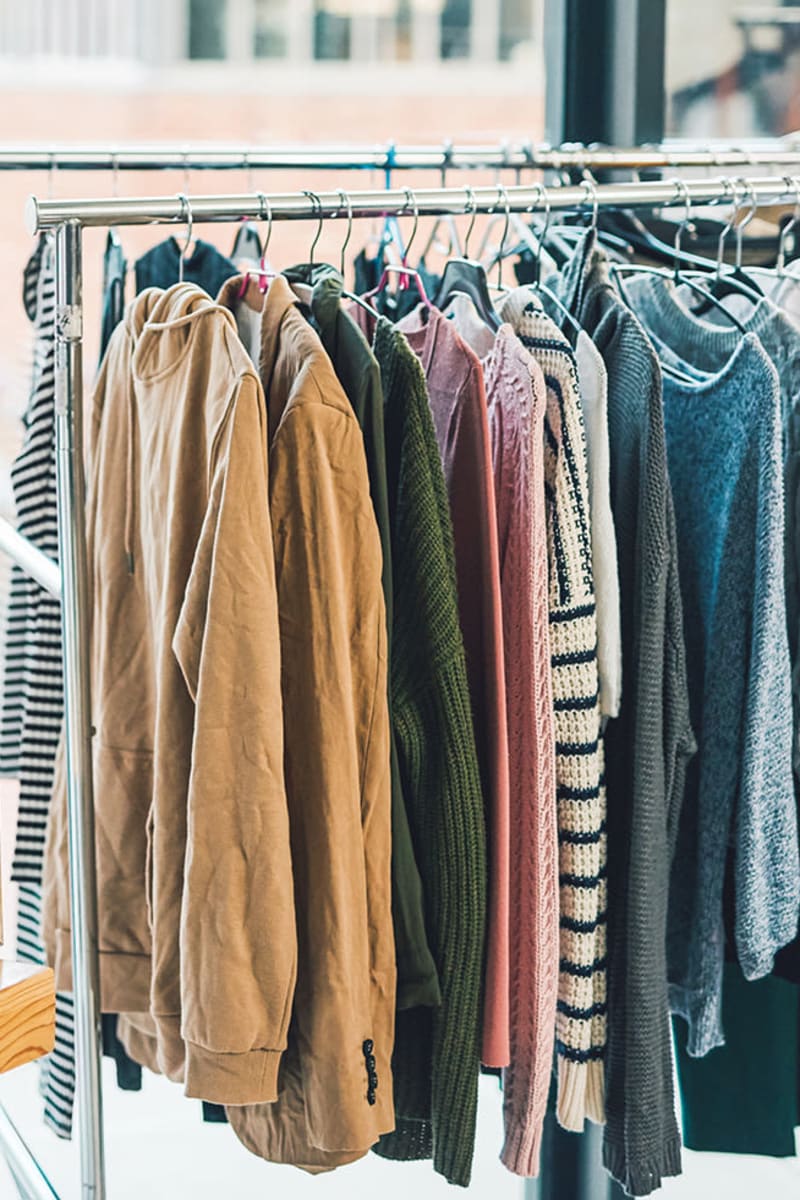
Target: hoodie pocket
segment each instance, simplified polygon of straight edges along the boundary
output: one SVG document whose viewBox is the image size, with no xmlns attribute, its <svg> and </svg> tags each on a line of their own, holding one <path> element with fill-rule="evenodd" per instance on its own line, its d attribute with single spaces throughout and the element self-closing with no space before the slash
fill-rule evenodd
<svg viewBox="0 0 800 1200">
<path fill-rule="evenodd" d="M 152 806 L 153 784 L 153 754 L 146 750 L 126 750 L 96 742 L 94 749 L 94 771 L 96 807 L 98 894 L 101 951 L 148 956 L 151 950 L 151 928 L 147 878 L 148 874 L 149 818 Z"/>
</svg>

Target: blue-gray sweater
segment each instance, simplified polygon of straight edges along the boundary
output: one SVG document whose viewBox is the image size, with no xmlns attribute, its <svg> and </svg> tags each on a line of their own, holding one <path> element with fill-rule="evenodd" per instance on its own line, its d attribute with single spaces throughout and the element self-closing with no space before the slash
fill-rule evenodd
<svg viewBox="0 0 800 1200">
<path fill-rule="evenodd" d="M 784 483 L 781 388 L 777 372 L 756 335 L 712 328 L 681 310 L 662 280 L 643 278 L 626 287 L 642 320 L 669 346 L 663 356 L 673 362 L 684 360 L 691 375 L 708 366 L 722 334 L 737 347 L 718 372 L 692 384 L 664 375 L 664 406 L 670 478 L 675 506 L 693 725 L 700 749 L 690 768 L 671 880 L 668 948 L 671 1007 L 689 1022 L 688 1052 L 700 1056 L 722 1042 L 721 989 L 724 954 L 723 887 L 729 846 L 733 864 L 736 952 L 747 979 L 769 974 L 776 952 L 796 935 L 800 910 L 800 867 L 792 761 L 791 677 L 784 582 Z"/>
</svg>

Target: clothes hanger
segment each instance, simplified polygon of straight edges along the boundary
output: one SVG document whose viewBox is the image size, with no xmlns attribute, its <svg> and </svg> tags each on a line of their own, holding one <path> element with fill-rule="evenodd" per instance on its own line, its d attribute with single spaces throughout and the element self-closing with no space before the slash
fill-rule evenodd
<svg viewBox="0 0 800 1200">
<path fill-rule="evenodd" d="M 731 295 L 744 295 L 756 305 L 764 295 L 763 291 L 753 278 L 743 270 L 742 264 L 743 232 L 753 219 L 758 209 L 757 199 L 754 191 L 745 179 L 737 179 L 731 183 L 734 200 L 734 211 L 732 217 L 722 230 L 718 243 L 718 250 L 715 276 L 709 290 L 719 301 Z M 751 202 L 749 212 L 736 226 L 736 241 L 735 262 L 733 270 L 723 271 L 723 256 L 725 239 L 730 231 L 742 206 L 737 200 L 736 184 L 742 184 L 744 198 L 749 194 Z M 695 314 L 700 315 L 710 310 L 707 303 L 694 308 Z"/>
<path fill-rule="evenodd" d="M 229 258 L 236 263 L 241 259 L 249 261 L 254 258 L 259 261 L 263 258 L 263 249 L 256 222 L 242 216 Z M 248 152 L 245 148 L 243 152 L 243 165 L 246 171 L 246 185 L 245 190 L 249 195 L 254 191 L 253 182 L 253 175 Z"/>
<path fill-rule="evenodd" d="M 186 227 L 186 235 L 183 247 L 180 249 L 178 267 L 178 282 L 182 283 L 184 280 L 184 266 L 189 253 L 189 249 L 192 241 L 193 225 L 193 217 L 191 205 L 187 193 L 179 193 L 178 197 L 181 203 L 181 212 L 179 220 L 185 221 Z"/>
<path fill-rule="evenodd" d="M 268 288 L 269 280 L 276 277 L 276 273 L 268 268 L 266 259 L 267 251 L 272 237 L 273 219 L 271 205 L 265 193 L 258 192 L 260 221 L 267 220 L 267 228 L 266 239 L 261 248 L 261 256 L 258 268 L 249 268 L 243 271 L 242 284 L 237 299 L 242 300 L 246 295 L 251 279 L 257 279 L 260 294 L 264 295 Z"/>
<path fill-rule="evenodd" d="M 622 282 L 623 277 L 631 274 L 656 276 L 667 279 L 676 287 L 683 283 L 687 288 L 714 306 L 744 335 L 747 331 L 741 321 L 722 302 L 710 289 L 703 286 L 694 278 L 682 272 L 681 240 L 684 232 L 691 224 L 691 201 L 687 185 L 684 180 L 676 179 L 674 184 L 676 191 L 685 204 L 684 218 L 676 229 L 674 241 L 674 254 L 672 270 L 643 264 L 612 264 L 611 273 L 626 304 L 635 312 L 635 306 L 631 304 L 623 289 Z"/>
<path fill-rule="evenodd" d="M 464 211 L 470 214 L 471 218 L 464 245 L 466 257 L 450 259 L 445 265 L 439 287 L 434 298 L 434 305 L 440 310 L 444 310 L 457 294 L 466 295 L 472 302 L 481 319 L 495 332 L 499 329 L 501 322 L 491 298 L 486 270 L 482 263 L 469 258 L 469 245 L 477 214 L 477 203 L 473 189 L 467 185 L 465 189 L 468 204 Z M 502 273 L 502 266 L 500 262 L 497 269 Z"/>
<path fill-rule="evenodd" d="M 566 321 L 577 337 L 583 328 L 558 294 L 546 284 L 541 282 L 541 256 L 543 247 L 546 240 L 551 218 L 551 206 L 547 189 L 542 183 L 538 183 L 536 205 L 541 201 L 545 208 L 544 226 L 539 237 L 538 250 L 534 266 L 534 281 L 527 286 L 535 294 L 544 294 Z"/>
<path fill-rule="evenodd" d="M 455 256 L 460 257 L 462 253 L 458 229 L 454 215 L 450 213 L 436 217 L 428 238 L 422 251 L 419 262 L 423 265 L 430 251 L 434 250 L 449 257 Z M 447 167 L 452 154 L 452 142 L 446 142 L 444 148 L 444 161 L 440 174 L 440 184 L 443 189 L 447 186 Z M 448 235 L 448 241 L 446 245 L 437 242 L 439 231 L 444 226 Z"/>
<path fill-rule="evenodd" d="M 351 238 L 353 223 L 353 211 L 352 202 L 349 194 L 342 189 L 337 189 L 339 196 L 346 208 L 348 221 L 347 232 L 340 251 L 340 273 L 343 285 L 342 296 L 358 305 L 376 320 L 379 316 L 377 310 L 364 299 L 355 293 L 344 288 L 345 270 L 346 265 L 345 254 Z"/>
<path fill-rule="evenodd" d="M 800 278 L 787 270 L 786 263 L 786 243 L 790 232 L 795 229 L 800 221 L 800 177 L 785 176 L 784 181 L 795 193 L 795 207 L 792 217 L 781 229 L 775 270 L 778 278 L 800 285 Z"/>
<path fill-rule="evenodd" d="M 398 263 L 386 263 L 377 287 L 365 295 L 367 300 L 375 298 L 383 291 L 391 274 L 396 273 L 400 275 L 398 286 L 399 290 L 405 290 L 408 286 L 408 278 L 414 279 L 421 300 L 426 309 L 431 308 L 431 302 L 428 298 L 421 273 L 408 265 L 408 257 L 412 245 L 415 239 L 419 222 L 419 210 L 416 196 L 411 188 L 404 188 L 407 202 L 405 208 L 412 207 L 414 222 L 411 235 L 408 241 L 402 260 Z"/>
</svg>

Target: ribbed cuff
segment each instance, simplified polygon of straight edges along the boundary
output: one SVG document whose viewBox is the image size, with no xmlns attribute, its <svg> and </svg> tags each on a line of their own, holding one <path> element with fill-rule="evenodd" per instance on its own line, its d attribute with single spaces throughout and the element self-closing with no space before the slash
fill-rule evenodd
<svg viewBox="0 0 800 1200">
<path fill-rule="evenodd" d="M 569 1131 L 582 1132 L 586 1118 L 601 1125 L 605 1121 L 604 1080 L 604 1063 L 600 1060 L 594 1060 L 584 1063 L 576 1063 L 560 1057 L 558 1063 L 558 1087 L 557 1118 L 560 1125 Z"/>
<path fill-rule="evenodd" d="M 543 1118 L 537 1122 L 518 1121 L 514 1118 L 506 1119 L 506 1136 L 500 1156 L 501 1161 L 508 1170 L 519 1176 L 530 1178 L 538 1176 L 540 1169 L 540 1160 Z"/>
<path fill-rule="evenodd" d="M 185 1040 L 186 1055 L 185 1090 L 186 1097 L 200 1099 L 220 1104 L 235 1106 L 274 1102 L 278 1095 L 278 1071 L 281 1058 L 281 1051 L 263 1049 L 237 1053 L 220 1053 Z"/>
<path fill-rule="evenodd" d="M 664 1178 L 677 1176 L 682 1173 L 681 1150 L 681 1141 L 679 1136 L 675 1136 L 665 1143 L 660 1152 L 641 1160 L 629 1161 L 624 1146 L 610 1145 L 607 1138 L 603 1148 L 603 1165 L 610 1174 L 630 1196 L 641 1197 L 648 1195 L 660 1187 Z"/>
</svg>

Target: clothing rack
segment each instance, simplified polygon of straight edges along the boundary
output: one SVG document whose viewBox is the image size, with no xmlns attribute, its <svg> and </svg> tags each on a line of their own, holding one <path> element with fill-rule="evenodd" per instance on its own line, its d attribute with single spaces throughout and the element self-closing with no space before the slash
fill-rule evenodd
<svg viewBox="0 0 800 1200">
<path fill-rule="evenodd" d="M 504 186 L 315 193 L 256 194 L 138 199 L 42 200 L 31 196 L 26 207 L 26 225 L 31 235 L 46 230 L 54 231 L 56 272 L 55 391 L 59 566 L 14 531 L 0 526 L 0 547 L 62 601 L 64 654 L 64 704 L 68 783 L 67 792 L 73 976 L 77 1054 L 77 1102 L 80 1134 L 81 1200 L 107 1200 L 100 1077 L 100 1009 L 89 679 L 88 591 L 82 448 L 83 343 L 82 240 L 83 228 L 131 225 L 167 225 L 238 221 L 243 217 L 274 221 L 481 213 L 528 213 L 555 210 L 595 213 L 601 208 L 682 207 L 688 218 L 692 205 L 732 202 L 730 180 L 696 179 L 597 185 L 587 180 L 576 186 Z M 23 1194 L 33 1200 L 58 1200 L 55 1190 L 4 1111 L 0 1107 L 0 1148 L 11 1164 Z M 796 202 L 795 180 L 775 175 L 739 181 L 754 205 Z M 714 152 L 706 152 L 702 167 L 721 166 Z M 650 165 L 645 150 L 632 166 Z"/>
<path fill-rule="evenodd" d="M 402 146 L 391 143 L 374 146 L 291 146 L 235 147 L 212 144 L 185 147 L 155 144 L 139 146 L 122 144 L 117 148 L 91 146 L 31 147 L 0 145 L 0 170 L 38 170 L 67 171 L 232 170 L 308 169 L 317 171 L 374 170 L 389 172 L 397 170 L 534 169 L 562 171 L 649 170 L 679 168 L 800 167 L 800 133 L 782 138 L 697 143 L 690 140 L 667 141 L 658 146 L 626 148 L 572 144 L 555 147 L 546 144 L 516 143 L 457 145 L 447 142 L 437 145 Z"/>
</svg>

